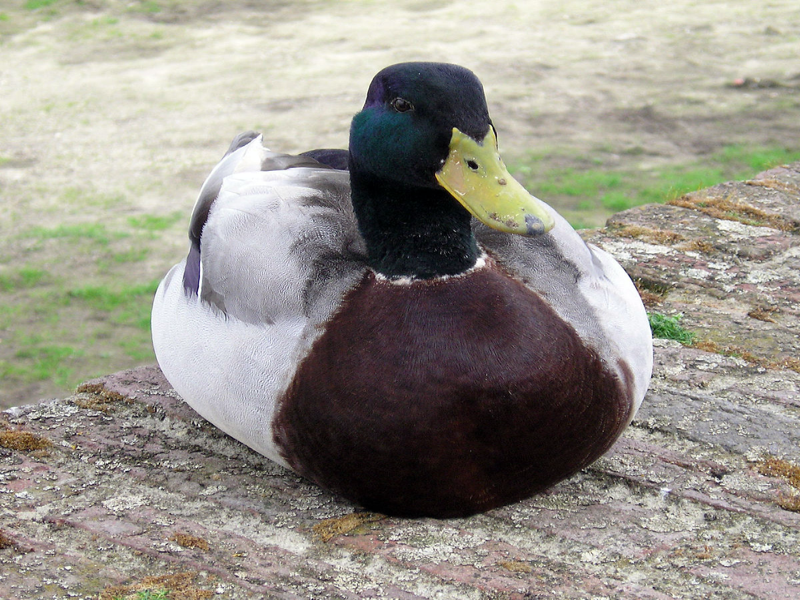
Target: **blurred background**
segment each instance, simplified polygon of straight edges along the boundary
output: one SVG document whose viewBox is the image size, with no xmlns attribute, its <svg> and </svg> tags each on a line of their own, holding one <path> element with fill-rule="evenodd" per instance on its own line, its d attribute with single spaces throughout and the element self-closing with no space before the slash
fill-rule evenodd
<svg viewBox="0 0 800 600">
<path fill-rule="evenodd" d="M 408 60 L 454 61 L 471 69 L 483 80 L 505 161 L 530 192 L 554 205 L 576 228 L 601 227 L 610 214 L 641 204 L 662 201 L 723 180 L 747 178 L 772 165 L 800 159 L 800 11 L 795 0 L 778 1 L 522 0 L 346 0 L 342 1 L 162 0 L 0 0 L 0 408 L 64 394 L 84 379 L 154 361 L 149 334 L 150 302 L 159 280 L 186 253 L 188 220 L 199 185 L 238 131 L 261 130 L 267 146 L 287 153 L 322 147 L 346 147 L 350 117 L 360 109 L 371 77 L 385 65 Z"/>
</svg>

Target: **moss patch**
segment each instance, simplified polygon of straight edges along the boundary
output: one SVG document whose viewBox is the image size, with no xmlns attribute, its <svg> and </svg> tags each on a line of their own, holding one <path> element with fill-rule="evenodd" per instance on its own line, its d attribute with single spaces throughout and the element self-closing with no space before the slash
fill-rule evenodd
<svg viewBox="0 0 800 600">
<path fill-rule="evenodd" d="M 532 567 L 527 563 L 519 561 L 513 560 L 505 560 L 503 561 L 499 561 L 497 565 L 506 570 L 515 573 L 528 574 L 533 571 Z"/>
<path fill-rule="evenodd" d="M 785 357 L 778 360 L 771 360 L 760 357 L 745 349 L 739 346 L 729 345 L 722 345 L 710 340 L 697 340 L 691 343 L 691 347 L 704 351 L 733 357 L 740 358 L 752 364 L 768 369 L 774 370 L 785 369 L 800 372 L 800 359 L 793 357 Z"/>
<path fill-rule="evenodd" d="M 169 539 L 175 542 L 182 547 L 187 548 L 197 548 L 204 551 L 208 551 L 210 548 L 208 542 L 203 538 L 184 533 L 176 532 Z"/>
<path fill-rule="evenodd" d="M 746 186 L 761 187 L 778 191 L 789 194 L 796 194 L 800 193 L 800 187 L 791 183 L 769 179 L 749 180 L 745 181 Z"/>
<path fill-rule="evenodd" d="M 756 469 L 760 474 L 781 479 L 785 481 L 796 490 L 800 492 L 800 466 L 794 464 L 788 461 L 772 456 L 767 456 L 757 464 Z M 779 493 L 775 501 L 776 504 L 785 510 L 796 512 L 800 512 L 800 493 L 786 494 L 787 493 Z"/>
<path fill-rule="evenodd" d="M 781 494 L 776 501 L 779 506 L 785 510 L 795 512 L 800 512 L 800 494 L 793 495 L 789 495 Z"/>
<path fill-rule="evenodd" d="M 686 252 L 697 252 L 705 254 L 713 254 L 717 249 L 709 242 L 702 240 L 693 240 L 677 246 L 677 249 Z"/>
<path fill-rule="evenodd" d="M 101 384 L 97 383 L 85 383 L 78 386 L 76 393 L 81 394 L 85 394 L 89 397 L 82 397 L 74 399 L 74 403 L 81 408 L 100 411 L 106 413 L 113 411 L 113 405 L 120 402 L 131 403 L 132 400 L 116 392 L 108 390 Z"/>
<path fill-rule="evenodd" d="M 669 245 L 674 244 L 685 239 L 683 236 L 675 232 L 654 228 L 636 225 L 623 224 L 619 226 L 614 226 L 609 229 L 609 233 L 616 236 L 642 240 L 643 241 L 663 245 Z"/>
<path fill-rule="evenodd" d="M 1 530 L 0 531 L 0 550 L 16 547 L 16 542 Z"/>
<path fill-rule="evenodd" d="M 345 534 L 355 530 L 365 524 L 379 521 L 387 517 L 379 513 L 363 512 L 355 512 L 342 517 L 329 519 L 320 522 L 313 526 L 313 531 L 316 536 L 324 542 L 328 542 L 336 536 Z"/>
<path fill-rule="evenodd" d="M 776 322 L 773 317 L 774 314 L 778 312 L 778 309 L 774 307 L 756 307 L 747 313 L 748 316 L 754 319 L 766 322 L 774 323 Z"/>
<path fill-rule="evenodd" d="M 744 203 L 735 201 L 728 197 L 723 198 L 710 196 L 700 193 L 680 197 L 669 201 L 670 205 L 696 210 L 717 219 L 737 221 L 747 225 L 767 227 L 783 231 L 792 231 L 798 229 L 798 224 L 794 221 L 781 216 L 769 213 Z"/>
<path fill-rule="evenodd" d="M 46 438 L 27 431 L 8 429 L 0 431 L 0 447 L 15 451 L 24 452 L 44 451 L 53 446 L 52 442 Z M 4 427 L 1 423 L 0 427 Z"/>
<path fill-rule="evenodd" d="M 662 295 L 656 294 L 641 288 L 637 284 L 637 290 L 639 293 L 641 299 L 646 308 L 651 308 L 661 303 L 664 299 Z"/>
<path fill-rule="evenodd" d="M 193 572 L 183 572 L 175 574 L 145 577 L 141 582 L 127 585 L 119 585 L 106 588 L 98 595 L 98 600 L 138 600 L 143 597 L 147 598 L 162 597 L 171 600 L 200 600 L 210 598 L 215 594 L 211 591 L 197 586 L 198 574 Z"/>
<path fill-rule="evenodd" d="M 757 470 L 760 474 L 772 477 L 777 477 L 786 481 L 795 488 L 800 490 L 800 466 L 795 465 L 785 460 L 771 456 L 767 456 L 757 464 Z"/>
</svg>

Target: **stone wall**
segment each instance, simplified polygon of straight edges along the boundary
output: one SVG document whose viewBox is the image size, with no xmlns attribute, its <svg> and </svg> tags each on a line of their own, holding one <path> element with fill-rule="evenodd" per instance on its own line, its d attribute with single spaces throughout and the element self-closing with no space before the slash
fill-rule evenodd
<svg viewBox="0 0 800 600">
<path fill-rule="evenodd" d="M 665 205 L 649 205 L 614 216 L 604 230 L 586 231 L 586 237 L 613 253 L 639 284 L 650 311 L 668 316 L 683 315 L 677 323 L 696 335 L 691 346 L 668 340 L 656 341 L 656 367 L 649 393 L 636 420 L 606 458 L 545 494 L 475 517 L 445 521 L 396 519 L 367 514 L 276 466 L 207 424 L 180 401 L 155 366 L 119 373 L 85 384 L 70 398 L 11 409 L 0 416 L 0 598 L 137 598 L 137 591 L 169 589 L 169 598 L 685 598 L 800 598 L 800 307 L 800 163 L 765 172 L 752 181 L 719 185 Z"/>
</svg>

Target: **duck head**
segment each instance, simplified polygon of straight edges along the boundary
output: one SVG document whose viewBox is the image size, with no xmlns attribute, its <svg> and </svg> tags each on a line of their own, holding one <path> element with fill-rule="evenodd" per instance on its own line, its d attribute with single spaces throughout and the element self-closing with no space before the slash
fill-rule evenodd
<svg viewBox="0 0 800 600">
<path fill-rule="evenodd" d="M 370 85 L 363 109 L 354 117 L 351 128 L 349 161 L 354 208 L 374 266 L 389 275 L 414 275 L 422 277 L 456 273 L 472 266 L 477 255 L 474 240 L 462 239 L 460 250 L 470 255 L 466 260 L 443 266 L 443 272 L 417 273 L 407 266 L 398 271 L 389 265 L 382 265 L 386 243 L 377 249 L 371 238 L 391 235 L 391 228 L 414 235 L 424 249 L 429 243 L 438 245 L 439 252 L 446 251 L 447 241 L 437 230 L 454 228 L 464 235 L 471 214 L 490 227 L 506 232 L 530 236 L 544 233 L 553 227 L 555 221 L 544 204 L 525 190 L 508 172 L 499 154 L 495 129 L 490 118 L 482 85 L 471 71 L 455 65 L 436 63 L 404 63 L 388 67 L 377 74 Z"/>
</svg>

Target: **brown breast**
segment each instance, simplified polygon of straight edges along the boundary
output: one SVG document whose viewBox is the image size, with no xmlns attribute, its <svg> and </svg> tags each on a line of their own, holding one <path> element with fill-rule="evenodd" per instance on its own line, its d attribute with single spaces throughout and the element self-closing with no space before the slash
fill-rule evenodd
<svg viewBox="0 0 800 600">
<path fill-rule="evenodd" d="M 441 282 L 417 282 L 407 285 L 391 284 L 370 273 L 346 296 L 343 304 L 304 360 L 281 403 L 273 434 L 286 460 L 297 472 L 369 509 L 396 515 L 449 517 L 467 515 L 525 498 L 576 472 L 603 454 L 615 441 L 629 420 L 631 398 L 622 383 L 561 319 L 540 298 L 490 263 L 489 267 Z"/>
</svg>

